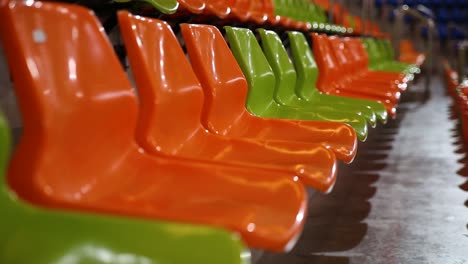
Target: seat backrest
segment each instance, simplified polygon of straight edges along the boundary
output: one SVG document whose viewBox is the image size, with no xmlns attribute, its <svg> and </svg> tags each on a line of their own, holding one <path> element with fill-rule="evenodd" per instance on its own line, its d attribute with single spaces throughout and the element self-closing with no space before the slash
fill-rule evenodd
<svg viewBox="0 0 468 264">
<path fill-rule="evenodd" d="M 346 55 L 345 47 L 343 42 L 340 38 L 335 36 L 330 36 L 332 37 L 328 37 L 328 44 L 329 44 L 332 51 L 335 55 L 336 60 L 340 68 L 341 72 L 342 72 L 346 74 L 350 74 L 352 70 L 353 66 L 353 61 L 348 60 L 347 53 Z"/>
<path fill-rule="evenodd" d="M 262 0 L 263 2 L 263 4 L 264 10 L 267 15 L 272 17 L 276 15 L 275 12 L 274 0 Z"/>
<path fill-rule="evenodd" d="M 231 13 L 238 17 L 239 17 L 243 20 L 249 19 L 248 18 L 249 16 L 250 0 L 222 0 L 224 1 L 228 1 L 231 3 L 229 4 L 231 7 Z"/>
<path fill-rule="evenodd" d="M 44 2 L 12 1 L 7 5 L 0 7 L 2 20 L 0 31 L 14 82 L 15 90 L 23 118 L 24 128 L 21 140 L 15 152 L 9 168 L 8 180 L 11 187 L 25 199 L 36 201 L 45 194 L 73 199 L 82 194 L 83 190 L 91 192 L 89 182 L 100 182 L 99 177 L 109 177 L 101 172 L 111 170 L 115 163 L 117 154 L 128 152 L 129 146 L 134 144 L 134 132 L 136 127 L 138 106 L 136 95 L 98 20 L 90 10 L 74 5 Z M 41 190 L 31 183 L 41 185 Z"/>
<path fill-rule="evenodd" d="M 192 13 L 196 14 L 200 14 L 206 7 L 205 1 L 203 0 L 178 0 L 178 1 L 180 5 L 181 9 L 184 9 Z"/>
<path fill-rule="evenodd" d="M 352 18 L 354 26 L 354 33 L 359 34 L 364 33 L 362 32 L 363 30 L 363 22 L 361 18 L 357 16 L 352 16 Z"/>
<path fill-rule="evenodd" d="M 375 46 L 376 53 L 378 53 L 379 57 L 382 61 L 392 60 L 394 58 L 392 57 L 391 59 L 391 51 L 387 50 L 385 42 L 383 39 L 369 39 L 370 43 Z"/>
<path fill-rule="evenodd" d="M 338 75 L 338 71 L 339 71 L 337 63 L 333 53 L 328 43 L 327 37 L 324 35 L 320 35 L 316 33 L 311 33 L 313 40 L 313 50 L 320 73 L 317 80 L 317 87 L 323 92 L 330 92 L 334 91 L 333 84 L 335 79 Z"/>
<path fill-rule="evenodd" d="M 140 117 L 137 132 L 137 141 L 147 149 L 156 149 L 163 152 L 174 154 L 182 147 L 183 143 L 190 139 L 197 130 L 201 129 L 201 118 L 204 99 L 202 88 L 191 67 L 176 37 L 168 24 L 164 21 L 132 15 L 125 10 L 118 13 L 119 24 L 126 47 L 128 56 L 140 97 Z"/>
<path fill-rule="evenodd" d="M 275 75 L 276 81 L 274 96 L 276 101 L 282 104 L 288 104 L 295 96 L 296 77 L 296 72 L 287 52 L 278 35 L 274 31 L 259 29 L 258 31 L 261 39 L 262 49 Z"/>
<path fill-rule="evenodd" d="M 304 14 L 302 9 L 301 11 L 298 7 L 299 2 L 296 0 L 288 0 L 287 7 L 289 16 L 295 20 L 298 21 L 303 21 L 304 17 Z"/>
<path fill-rule="evenodd" d="M 177 0 L 139 0 L 146 3 L 154 8 L 160 12 L 166 14 L 172 14 L 176 12 L 178 10 L 179 4 Z M 123 3 L 130 2 L 137 2 L 137 0 L 112 0 L 115 2 Z"/>
<path fill-rule="evenodd" d="M 394 50 L 391 42 L 390 39 L 381 39 L 380 43 L 381 43 L 382 50 L 384 51 L 387 56 L 387 59 L 390 60 L 394 60 L 395 56 Z"/>
<path fill-rule="evenodd" d="M 333 13 L 334 19 L 333 23 L 337 24 L 341 24 L 345 12 L 345 8 L 340 4 L 335 2 L 333 6 Z"/>
<path fill-rule="evenodd" d="M 272 0 L 273 2 L 275 15 L 285 16 L 287 11 L 285 9 L 286 7 L 284 3 L 287 0 Z"/>
<path fill-rule="evenodd" d="M 328 10 L 328 8 L 326 9 L 323 8 L 314 3 L 311 3 L 312 7 L 314 7 L 315 18 L 314 20 L 319 23 L 327 23 L 328 19 L 327 15 L 325 10 Z"/>
<path fill-rule="evenodd" d="M 329 1 L 327 0 L 314 0 L 313 2 L 317 5 L 321 7 L 321 8 L 328 9 L 329 7 Z"/>
<path fill-rule="evenodd" d="M 299 21 L 314 22 L 315 19 L 317 19 L 317 10 L 313 7 L 312 3 L 311 3 L 306 0 L 292 0 L 291 9 L 291 14 L 293 14 L 295 19 Z"/>
<path fill-rule="evenodd" d="M 369 59 L 364 45 L 361 39 L 359 38 L 348 38 L 347 44 L 350 46 L 353 51 L 353 54 L 357 57 L 359 57 L 355 60 L 359 60 L 359 64 L 361 68 L 367 70 L 369 65 Z"/>
<path fill-rule="evenodd" d="M 179 4 L 177 0 L 143 0 L 161 12 L 165 14 L 172 14 L 176 12 L 178 10 Z"/>
<path fill-rule="evenodd" d="M 276 81 L 273 71 L 268 62 L 261 48 L 254 35 L 249 29 L 241 28 L 237 28 L 226 26 L 226 33 L 229 43 L 231 49 L 246 78 L 249 85 L 246 105 L 249 112 L 260 116 L 268 110 L 273 103 L 273 98 Z"/>
<path fill-rule="evenodd" d="M 228 5 L 227 1 L 211 0 L 204 0 L 204 1 L 206 5 L 206 10 L 210 12 L 220 18 L 223 18 L 229 15 L 231 11 L 231 9 Z"/>
<path fill-rule="evenodd" d="M 356 45 L 352 43 L 355 39 L 348 37 L 342 39 L 342 41 L 345 47 L 344 51 L 347 58 L 353 65 L 352 69 L 351 67 L 351 73 L 355 73 L 361 70 L 367 70 L 367 66 L 366 62 L 360 55 L 358 51 L 354 46 Z M 361 45 L 360 43 L 356 43 L 357 45 Z"/>
<path fill-rule="evenodd" d="M 346 27 L 350 27 L 349 28 L 355 29 L 356 27 L 355 21 L 353 16 L 348 13 L 347 14 L 346 12 L 344 21 L 343 25 Z"/>
<path fill-rule="evenodd" d="M 362 42 L 368 55 L 369 63 L 371 65 L 376 65 L 382 62 L 382 57 L 374 41 L 369 38 L 362 38 Z"/>
<path fill-rule="evenodd" d="M 265 16 L 265 21 L 266 19 L 267 13 L 266 13 L 264 0 L 258 0 L 256 1 L 250 1 L 249 11 L 252 15 L 259 16 Z"/>
<path fill-rule="evenodd" d="M 289 31 L 288 34 L 293 60 L 297 75 L 296 85 L 296 89 L 295 91 L 298 96 L 307 100 L 310 100 L 319 92 L 316 87 L 316 83 L 318 78 L 319 73 L 318 68 L 313 55 L 311 48 L 308 43 L 304 35 L 300 32 Z"/>
<path fill-rule="evenodd" d="M 181 24 L 181 30 L 186 47 L 193 69 L 201 83 L 205 94 L 205 101 L 202 122 L 207 128 L 221 134 L 226 134 L 239 118 L 246 113 L 245 105 L 248 91 L 248 84 L 238 64 L 220 31 L 215 26 L 207 25 Z"/>
<path fill-rule="evenodd" d="M 403 54 L 403 52 L 411 53 L 415 53 L 416 51 L 411 41 L 406 39 L 407 40 L 401 40 L 400 43 L 400 50 Z"/>
</svg>

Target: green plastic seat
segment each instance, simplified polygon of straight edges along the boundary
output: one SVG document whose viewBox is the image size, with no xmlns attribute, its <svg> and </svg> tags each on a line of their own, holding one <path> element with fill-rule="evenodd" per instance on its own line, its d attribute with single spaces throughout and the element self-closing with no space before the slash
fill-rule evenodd
<svg viewBox="0 0 468 264">
<path fill-rule="evenodd" d="M 369 69 L 373 70 L 382 71 L 397 72 L 404 73 L 411 81 L 414 77 L 414 73 L 418 71 L 416 68 L 411 65 L 393 60 L 393 58 L 389 58 L 387 51 L 380 46 L 377 40 L 369 38 L 364 38 L 363 43 L 366 48 L 369 58 Z"/>
<path fill-rule="evenodd" d="M 375 126 L 376 120 L 376 116 L 370 109 L 365 106 L 356 109 L 350 108 L 345 105 L 335 105 L 324 102 L 314 101 L 316 102 L 307 101 L 297 96 L 295 91 L 298 87 L 297 74 L 293 64 L 290 59 L 288 54 L 279 37 L 275 32 L 259 29 L 263 51 L 276 77 L 276 86 L 274 98 L 280 104 L 299 108 L 306 112 L 315 112 L 319 113 L 323 116 L 329 116 L 330 119 L 335 118 L 340 118 L 337 122 L 342 122 L 343 118 L 356 119 L 356 115 L 362 115 L 373 126 Z M 302 79 L 300 85 L 307 85 Z M 314 95 L 319 95 L 318 91 L 314 90 Z"/>
<path fill-rule="evenodd" d="M 387 60 L 388 61 L 393 61 L 393 63 L 395 63 L 399 64 L 408 68 L 410 73 L 415 74 L 421 73 L 420 72 L 420 68 L 415 64 L 403 63 L 405 62 L 398 61 L 394 59 L 395 57 L 394 51 L 391 43 L 389 39 L 377 39 L 379 40 L 375 40 L 380 48 L 381 52 L 383 52 L 384 56 Z"/>
<path fill-rule="evenodd" d="M 249 29 L 237 28 L 226 26 L 226 33 L 231 49 L 243 72 L 247 80 L 249 86 L 246 104 L 247 110 L 253 114 L 258 116 L 272 118 L 282 118 L 302 120 L 308 120 L 337 122 L 337 120 L 352 125 L 356 132 L 360 140 L 365 140 L 367 136 L 367 124 L 364 117 L 356 115 L 351 118 L 343 116 L 338 112 L 334 117 L 332 112 L 322 112 L 328 115 L 323 117 L 322 113 L 316 112 L 305 112 L 299 108 L 285 105 L 279 103 L 274 99 L 275 91 L 277 88 L 277 81 L 275 75 L 254 35 Z M 292 80 L 286 80 L 285 84 Z"/>
<path fill-rule="evenodd" d="M 408 65 L 403 65 L 398 62 L 390 60 L 387 56 L 385 51 L 382 50 L 378 43 L 375 39 L 366 38 L 362 40 L 368 54 L 369 58 L 369 68 L 372 70 L 395 72 L 403 73 L 407 75 L 411 75 L 410 68 Z"/>
<path fill-rule="evenodd" d="M 179 4 L 177 0 L 113 0 L 114 2 L 121 3 L 135 2 L 136 3 L 140 2 L 141 3 L 147 4 L 153 7 L 162 13 L 167 14 L 173 14 L 177 11 Z"/>
<path fill-rule="evenodd" d="M 0 111 L 0 244 L 0 263 L 11 264 L 24 264 L 29 263 L 40 264 L 63 263 L 86 264 L 99 264 L 116 263 L 137 264 L 156 263 L 160 264 L 191 263 L 217 264 L 221 263 L 240 264 L 250 264 L 250 254 L 240 240 L 239 236 L 221 230 L 200 226 L 157 221 L 148 221 L 100 215 L 82 214 L 45 209 L 30 205 L 20 200 L 8 187 L 5 180 L 5 174 L 7 162 L 10 151 L 10 138 L 9 129 L 3 116 Z"/>
<path fill-rule="evenodd" d="M 310 1 L 306 0 L 273 0 L 275 8 L 275 14 L 291 18 L 297 21 L 301 21 L 305 22 L 310 23 L 311 29 L 315 31 L 325 32 L 334 34 L 341 33 L 345 31 L 344 27 L 337 25 L 327 23 L 327 16 L 325 11 Z"/>
<path fill-rule="evenodd" d="M 323 104 L 350 111 L 358 112 L 365 117 L 371 125 L 375 125 L 377 119 L 384 124 L 387 120 L 388 116 L 384 105 L 375 101 L 362 99 L 329 95 L 321 93 L 316 86 L 317 79 L 319 71 L 311 49 L 304 35 L 299 32 L 288 32 L 289 41 L 294 64 L 297 74 L 297 80 L 295 92 L 298 97 L 304 102 L 309 102 L 309 104 Z"/>
<path fill-rule="evenodd" d="M 373 39 L 372 41 L 376 46 L 377 49 L 381 55 L 382 60 L 386 60 L 384 61 L 388 63 L 394 63 L 392 64 L 399 65 L 403 68 L 405 72 L 414 73 L 415 73 L 414 69 L 418 67 L 417 66 L 412 64 L 405 63 L 398 61 L 394 60 L 394 54 L 393 49 L 389 40 L 383 39 Z"/>
<path fill-rule="evenodd" d="M 346 28 L 340 25 L 337 25 L 328 23 L 328 12 L 316 4 L 310 1 L 306 0 L 298 0 L 302 3 L 301 4 L 298 8 L 298 10 L 302 10 L 302 9 L 306 10 L 308 5 L 310 8 L 311 12 L 310 14 L 314 16 L 314 21 L 318 23 L 319 28 L 319 30 L 322 26 L 325 30 L 322 29 L 322 31 L 328 32 L 335 34 L 339 34 L 344 33 L 346 32 Z"/>
</svg>

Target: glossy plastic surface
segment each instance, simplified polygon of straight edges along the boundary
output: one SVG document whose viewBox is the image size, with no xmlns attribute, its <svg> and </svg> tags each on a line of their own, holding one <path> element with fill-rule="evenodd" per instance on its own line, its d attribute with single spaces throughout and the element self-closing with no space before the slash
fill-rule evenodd
<svg viewBox="0 0 468 264">
<path fill-rule="evenodd" d="M 150 5 L 162 13 L 167 14 L 172 14 L 176 12 L 178 8 L 179 4 L 176 0 L 113 0 L 113 1 L 122 3 L 123 2 L 141 2 L 146 3 Z"/>
<path fill-rule="evenodd" d="M 348 92 L 373 96 L 389 100 L 394 103 L 398 103 L 401 95 L 398 87 L 392 79 L 379 80 L 363 79 L 353 74 L 353 68 L 356 64 L 354 62 L 349 60 L 347 54 L 348 49 L 346 49 L 342 40 L 336 37 L 327 37 L 328 43 L 333 51 L 341 73 L 340 78 L 338 78 L 340 85 L 340 90 Z"/>
<path fill-rule="evenodd" d="M 296 85 L 297 74 L 284 46 L 283 45 L 279 37 L 275 32 L 259 29 L 264 53 L 275 75 L 276 81 L 274 100 L 281 105 L 300 109 L 301 111 L 314 113 L 320 116 L 323 120 L 346 123 L 356 129 L 358 134 L 362 134 L 364 132 L 358 130 L 366 125 L 366 120 L 358 113 L 349 111 L 349 109 L 343 111 L 337 110 L 329 106 L 304 104 L 299 103 L 301 100 L 296 96 L 294 92 Z M 294 101 L 297 103 L 292 103 Z"/>
<path fill-rule="evenodd" d="M 288 32 L 289 40 L 291 47 L 291 51 L 297 75 L 297 80 L 295 92 L 298 97 L 303 101 L 313 104 L 331 105 L 331 106 L 344 109 L 349 109 L 352 111 L 360 112 L 372 125 L 376 122 L 376 117 L 382 122 L 386 122 L 388 116 L 384 105 L 374 101 L 358 99 L 324 94 L 316 88 L 316 84 L 319 73 L 312 51 L 304 35 L 299 32 Z"/>
<path fill-rule="evenodd" d="M 298 83 L 296 70 L 290 59 L 288 54 L 279 37 L 275 32 L 259 29 L 263 50 L 275 74 L 276 79 L 275 100 L 280 104 L 299 108 L 304 111 L 317 113 L 324 117 L 334 121 L 347 123 L 350 120 L 360 120 L 362 113 L 351 108 L 340 105 L 323 104 L 318 103 L 312 104 L 297 97 L 295 92 L 298 88 L 297 86 L 304 83 Z M 375 115 L 371 113 L 364 117 L 375 125 Z M 371 111 L 365 107 L 363 108 L 366 114 Z M 352 127 L 352 123 L 349 123 Z"/>
<path fill-rule="evenodd" d="M 227 0 L 229 5 L 231 9 L 230 17 L 228 17 L 234 21 L 246 22 L 250 18 L 250 14 L 249 9 L 251 1 L 249 0 Z"/>
<path fill-rule="evenodd" d="M 203 0 L 178 0 L 180 6 L 180 10 L 187 11 L 193 14 L 199 14 L 203 12 L 206 7 L 205 1 Z"/>
<path fill-rule="evenodd" d="M 332 121 L 330 118 L 323 116 L 319 113 L 309 112 L 304 112 L 299 108 L 282 105 L 276 102 L 273 97 L 274 96 L 277 83 L 275 75 L 254 35 L 250 30 L 241 28 L 225 27 L 231 49 L 243 71 L 249 84 L 248 94 L 246 104 L 248 111 L 258 116 L 278 118 L 285 118 L 303 120 Z M 364 140 L 367 136 L 367 126 L 366 121 L 362 116 L 357 116 L 356 118 L 347 122 L 351 124 L 356 131 L 359 139 Z"/>
<path fill-rule="evenodd" d="M 388 49 L 379 44 L 377 41 L 369 38 L 364 38 L 363 41 L 369 57 L 369 68 L 375 70 L 387 71 L 400 72 L 407 74 L 413 74 L 418 72 L 420 70 L 415 66 L 406 64 L 393 60 L 393 58 L 389 58 Z"/>
<path fill-rule="evenodd" d="M 167 23 L 159 20 L 137 17 L 121 12 L 119 16 L 120 27 L 127 47 L 127 51 L 140 96 L 141 107 L 139 125 L 137 131 L 137 140 L 144 149 L 152 153 L 228 164 L 239 165 L 286 172 L 292 175 L 298 175 L 303 183 L 324 192 L 329 190 L 334 184 L 336 177 L 336 159 L 333 153 L 321 146 L 310 148 L 304 147 L 298 144 L 287 147 L 283 144 L 277 146 L 272 142 L 250 139 L 238 139 L 209 133 L 205 127 L 200 123 L 204 102 L 203 90 L 195 74 L 189 64 L 174 34 Z"/>
<path fill-rule="evenodd" d="M 269 18 L 269 14 L 266 12 L 265 7 L 265 2 L 268 1 L 272 1 L 270 0 L 260 0 L 256 1 L 250 1 L 249 11 L 250 15 L 250 20 L 254 21 L 257 24 L 262 25 L 266 23 L 267 21 L 271 22 L 272 21 L 276 22 L 274 18 Z"/>
<path fill-rule="evenodd" d="M 405 84 L 409 81 L 405 74 L 395 72 L 381 71 L 369 70 L 369 59 L 366 51 L 361 39 L 359 38 L 344 38 L 343 41 L 348 50 L 353 50 L 346 55 L 348 60 L 353 62 L 353 66 L 351 69 L 352 74 L 357 76 L 361 78 L 371 79 L 373 81 L 379 81 L 383 80 L 386 82 L 389 80 L 395 80 L 395 82 L 398 86 L 400 90 L 404 91 L 407 88 Z"/>
<path fill-rule="evenodd" d="M 235 10 L 236 17 L 243 21 L 253 22 L 257 25 L 264 25 L 266 24 L 276 26 L 281 26 L 287 28 L 299 27 L 303 24 L 292 20 L 293 19 L 281 16 L 275 14 L 273 5 L 272 0 L 260 0 L 256 1 L 244 0 L 229 0 L 234 2 L 233 6 L 233 10 Z"/>
<path fill-rule="evenodd" d="M 213 133 L 237 137 L 289 142 L 299 142 L 303 144 L 318 143 L 334 151 L 340 159 L 349 162 L 354 158 L 357 148 L 355 132 L 350 126 L 337 123 L 300 121 L 283 119 L 274 119 L 258 117 L 246 111 L 245 104 L 248 88 L 247 82 L 242 72 L 222 35 L 216 27 L 207 25 L 195 25 L 181 24 L 181 30 L 193 68 L 202 85 L 205 95 L 205 102 L 202 123 Z"/>
<path fill-rule="evenodd" d="M 221 166 L 214 163 L 196 163 L 185 160 L 149 156 L 135 141 L 135 132 L 138 115 L 138 102 L 130 83 L 117 58 L 102 28 L 92 12 L 79 6 L 51 3 L 13 2 L 2 9 L 1 32 L 12 75 L 15 82 L 15 90 L 24 122 L 23 135 L 11 161 L 8 173 L 8 183 L 21 198 L 41 206 L 128 216 L 151 219 L 163 219 L 212 225 L 238 232 L 249 246 L 277 251 L 288 249 L 293 244 L 302 227 L 306 211 L 306 194 L 303 186 L 296 178 L 286 174 L 233 166 Z"/>
<path fill-rule="evenodd" d="M 343 29 L 336 25 L 328 24 L 327 22 L 327 18 L 324 11 L 313 3 L 309 1 L 305 0 L 274 0 L 275 9 L 275 13 L 282 16 L 292 18 L 297 25 L 295 26 L 296 30 L 308 30 L 313 29 L 313 30 L 322 32 L 339 33 Z"/>
<path fill-rule="evenodd" d="M 395 104 L 389 100 L 381 98 L 382 97 L 361 94 L 343 91 L 340 90 L 339 78 L 336 77 L 344 74 L 340 68 L 326 36 L 320 35 L 312 32 L 313 44 L 313 50 L 320 73 L 317 80 L 317 86 L 323 93 L 338 95 L 348 97 L 372 100 L 377 101 L 385 105 L 387 112 L 390 116 L 395 116 L 396 112 Z"/>
<path fill-rule="evenodd" d="M 348 59 L 354 62 L 355 69 L 353 67 L 354 73 L 361 75 L 367 76 L 371 75 L 372 76 L 376 76 L 376 79 L 382 77 L 385 79 L 393 79 L 398 80 L 399 83 L 405 83 L 409 81 L 406 77 L 406 75 L 402 73 L 386 71 L 377 71 L 369 69 L 369 58 L 361 38 L 345 38 L 344 42 L 348 49 L 353 50 Z"/>
<path fill-rule="evenodd" d="M 221 0 L 223 1 L 215 0 L 204 0 L 206 7 L 203 13 L 207 13 L 215 16 L 221 19 L 225 18 L 226 17 L 230 14 L 231 10 L 231 8 L 226 4 L 227 0 Z"/>
<path fill-rule="evenodd" d="M 297 7 L 297 3 L 293 1 L 287 0 L 273 0 L 274 4 L 274 6 L 275 14 L 280 16 L 281 17 L 290 19 L 288 20 L 290 21 L 285 21 L 289 26 L 288 28 L 295 30 L 309 30 L 313 27 L 309 21 L 303 19 L 299 16 L 297 14 L 293 9 Z"/>
<path fill-rule="evenodd" d="M 372 85 L 383 85 L 388 88 L 389 84 L 391 89 L 400 90 L 404 90 L 407 88 L 402 84 L 406 84 L 408 81 L 404 75 L 398 73 L 378 71 L 369 71 L 367 64 L 364 66 L 359 57 L 357 50 L 364 48 L 361 41 L 359 38 L 331 38 L 329 42 L 333 42 L 332 45 L 340 47 L 341 52 L 346 60 L 346 71 L 353 81 L 357 81 L 366 82 Z"/>
<path fill-rule="evenodd" d="M 124 258 L 128 264 L 154 263 L 168 264 L 173 263 L 209 263 L 216 264 L 220 263 L 243 264 L 250 263 L 249 253 L 244 246 L 237 235 L 206 227 L 166 222 L 137 220 L 120 217 L 111 217 L 58 211 L 38 208 L 21 201 L 9 189 L 4 180 L 10 145 L 9 130 L 3 117 L 0 112 L 0 206 L 2 214 L 2 221 L 0 227 L 0 262 L 12 264 L 35 263 L 40 264 L 61 263 L 68 259 L 73 259 L 73 263 L 102 264 L 109 263 L 109 260 L 115 263 Z"/>
<path fill-rule="evenodd" d="M 376 41 L 381 52 L 387 56 L 383 57 L 386 58 L 387 62 L 394 63 L 398 65 L 400 65 L 407 68 L 411 74 L 418 74 L 420 73 L 420 69 L 418 65 L 410 63 L 400 62 L 402 61 L 395 60 L 395 56 L 393 47 L 391 42 L 389 38 L 385 38 L 381 39 L 377 39 L 374 41 Z"/>
</svg>

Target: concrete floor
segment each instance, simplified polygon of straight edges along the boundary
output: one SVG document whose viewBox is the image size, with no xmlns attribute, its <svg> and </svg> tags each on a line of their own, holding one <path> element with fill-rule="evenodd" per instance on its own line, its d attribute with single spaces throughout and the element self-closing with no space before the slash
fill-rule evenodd
<svg viewBox="0 0 468 264">
<path fill-rule="evenodd" d="M 439 78 L 434 77 L 432 83 L 432 97 L 427 103 L 421 103 L 422 80 L 406 95 L 400 107 L 398 119 L 371 131 L 371 135 L 367 142 L 361 144 L 358 157 L 352 165 L 342 165 L 336 187 L 330 195 L 314 194 L 310 200 L 308 220 L 301 238 L 292 252 L 283 255 L 266 253 L 255 263 L 260 264 L 374 264 L 378 263 L 397 264 L 457 264 L 468 263 L 468 158 L 456 128 L 457 122 L 451 118 L 450 99 L 443 95 L 443 86 Z"/>
</svg>

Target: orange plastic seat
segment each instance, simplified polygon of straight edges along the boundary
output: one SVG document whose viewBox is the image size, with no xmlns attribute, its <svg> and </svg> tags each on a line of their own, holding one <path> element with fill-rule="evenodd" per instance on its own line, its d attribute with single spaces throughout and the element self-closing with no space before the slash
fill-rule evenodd
<svg viewBox="0 0 468 264">
<path fill-rule="evenodd" d="M 294 177 L 284 173 L 265 170 L 248 169 L 240 166 L 221 166 L 216 163 L 196 163 L 181 159 L 167 158 L 148 155 L 135 141 L 135 132 L 138 115 L 138 101 L 130 83 L 117 58 L 99 22 L 92 12 L 80 6 L 45 2 L 3 1 L 0 6 L 0 32 L 14 82 L 24 124 L 23 135 L 12 159 L 8 172 L 8 184 L 23 199 L 41 206 L 71 210 L 79 210 L 143 218 L 198 223 L 221 227 L 240 233 L 244 241 L 251 247 L 279 251 L 288 249 L 293 245 L 303 226 L 307 207 L 306 195 L 303 185 Z M 178 133 L 171 130 L 166 133 Z"/>
<path fill-rule="evenodd" d="M 326 10 L 328 10 L 329 6 L 329 4 L 330 4 L 328 0 L 312 0 L 311 2 L 315 3 L 317 5 Z"/>
<path fill-rule="evenodd" d="M 352 54 L 353 51 L 345 43 L 343 39 L 336 37 L 330 37 L 328 39 L 331 46 L 342 69 L 345 74 L 341 78 L 343 85 L 343 89 L 348 89 L 348 90 L 366 94 L 368 93 L 373 94 L 382 95 L 389 99 L 393 102 L 398 103 L 400 98 L 400 80 L 397 78 L 398 74 L 392 76 L 390 75 L 386 76 L 379 74 L 375 77 L 367 71 L 368 72 L 360 72 L 357 75 L 355 68 L 359 68 L 359 63 L 356 63 Z M 406 85 L 404 85 L 405 89 Z"/>
<path fill-rule="evenodd" d="M 343 54 L 347 61 L 346 65 L 347 69 L 348 79 L 356 85 L 361 85 L 357 83 L 369 86 L 374 87 L 385 90 L 395 92 L 402 92 L 406 90 L 408 86 L 408 81 L 404 75 L 398 73 L 392 72 L 374 71 L 370 71 L 365 67 L 361 68 L 362 63 L 360 62 L 358 58 L 354 55 L 355 51 L 349 43 L 349 38 L 341 40 L 345 48 L 342 50 Z"/>
<path fill-rule="evenodd" d="M 230 6 L 232 11 L 229 21 L 223 21 L 225 25 L 229 24 L 234 21 L 247 22 L 252 22 L 258 25 L 262 25 L 266 24 L 271 25 L 277 25 L 284 22 L 289 23 L 293 20 L 288 19 L 278 16 L 274 15 L 273 11 L 273 7 L 272 0 L 260 0 L 256 1 L 244 0 L 225 0 L 219 2 L 226 2 Z M 290 24 L 286 25 L 290 27 Z M 286 24 L 282 25 L 285 26 Z"/>
<path fill-rule="evenodd" d="M 249 10 L 250 6 L 250 0 L 225 0 L 228 1 L 230 6 L 231 6 L 231 17 L 237 20 L 245 22 L 246 21 L 250 18 L 250 14 Z"/>
<path fill-rule="evenodd" d="M 202 85 L 206 98 L 202 120 L 204 126 L 214 133 L 239 138 L 252 138 L 266 140 L 281 140 L 290 145 L 291 141 L 305 143 L 318 143 L 334 151 L 339 158 L 347 162 L 351 162 L 356 154 L 357 148 L 357 140 L 355 131 L 347 125 L 336 123 L 263 118 L 251 115 L 245 108 L 248 86 L 245 78 L 227 44 L 218 29 L 212 26 L 204 25 L 195 25 L 181 24 L 181 30 L 193 68 Z"/>
<path fill-rule="evenodd" d="M 200 122 L 204 103 L 203 90 L 185 55 L 169 25 L 165 21 L 134 16 L 127 12 L 120 12 L 118 16 L 123 37 L 126 44 L 128 56 L 140 97 L 141 108 L 139 125 L 137 131 L 137 140 L 144 149 L 155 154 L 161 154 L 187 158 L 269 169 L 288 172 L 292 175 L 298 175 L 305 184 L 323 192 L 328 191 L 334 185 L 336 178 L 336 158 L 333 153 L 322 146 L 317 145 L 312 148 L 298 144 L 287 145 L 282 143 L 278 145 L 262 140 L 246 139 L 242 140 L 230 137 L 210 133 Z"/>
<path fill-rule="evenodd" d="M 293 21 L 289 18 L 280 16 L 275 14 L 273 0 L 262 0 L 263 4 L 263 11 L 267 16 L 267 22 L 272 25 L 276 25 L 280 24 L 284 26 L 287 26 Z"/>
<path fill-rule="evenodd" d="M 218 23 L 224 24 L 253 22 L 257 24 L 262 24 L 266 22 L 267 18 L 266 14 L 260 13 L 258 9 L 263 7 L 263 1 L 269 1 L 267 0 L 256 1 L 244 0 L 225 0 L 221 1 L 213 0 L 205 0 L 207 8 L 204 10 L 204 14 L 207 15 L 215 16 L 220 19 L 223 19 Z"/>
<path fill-rule="evenodd" d="M 295 21 L 289 18 L 285 17 L 278 16 L 274 14 L 274 9 L 272 0 L 258 0 L 254 1 L 248 0 L 224 0 L 229 2 L 232 10 L 233 16 L 231 16 L 232 19 L 237 20 L 244 22 L 252 22 L 258 25 L 268 25 L 275 26 L 280 25 L 287 28 L 294 28 L 300 26 L 304 28 L 303 23 Z M 228 22 L 223 24 L 229 24 Z"/>
<path fill-rule="evenodd" d="M 221 0 L 204 0 L 206 7 L 204 11 L 205 14 L 213 15 L 217 17 L 218 18 L 223 19 L 227 17 L 230 13 L 231 12 L 231 8 L 227 5 L 227 1 L 225 0 L 219 1 Z"/>
<path fill-rule="evenodd" d="M 343 75 L 333 52 L 329 44 L 326 36 L 322 36 L 316 33 L 312 33 L 313 43 L 313 50 L 320 73 L 317 82 L 317 86 L 323 93 L 330 94 L 339 95 L 347 97 L 367 99 L 377 101 L 385 105 L 388 113 L 390 116 L 395 117 L 396 112 L 395 103 L 388 99 L 375 95 L 370 95 L 360 94 L 353 92 L 344 91 L 340 89 L 341 85 L 337 80 L 336 76 Z"/>
<path fill-rule="evenodd" d="M 264 6 L 265 4 L 265 0 L 258 0 L 256 1 L 250 1 L 249 11 L 250 15 L 250 20 L 254 21 L 256 24 L 261 25 L 267 22 L 268 20 L 268 15 L 265 10 Z"/>
<path fill-rule="evenodd" d="M 335 36 L 331 37 L 326 37 L 330 46 L 333 51 L 341 73 L 339 80 L 340 86 L 340 90 L 355 93 L 380 97 L 392 101 L 390 102 L 398 103 L 400 98 L 400 92 L 397 84 L 388 79 L 383 83 L 380 81 L 375 82 L 370 79 L 365 79 L 359 76 L 353 75 L 353 67 L 355 67 L 354 61 L 348 59 L 347 55 L 348 51 L 343 42 L 340 38 Z"/>
<path fill-rule="evenodd" d="M 363 23 L 362 19 L 358 16 L 351 16 L 354 23 L 353 31 L 355 34 L 359 34 L 359 35 L 363 34 Z"/>
</svg>

